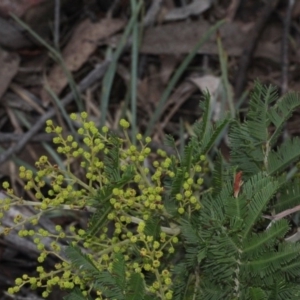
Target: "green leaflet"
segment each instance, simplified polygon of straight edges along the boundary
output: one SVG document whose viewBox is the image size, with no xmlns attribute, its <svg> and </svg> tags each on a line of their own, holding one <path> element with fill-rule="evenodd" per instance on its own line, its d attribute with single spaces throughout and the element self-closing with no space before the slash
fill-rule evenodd
<svg viewBox="0 0 300 300">
<path fill-rule="evenodd" d="M 295 138 L 287 140 L 274 151 L 271 151 L 268 156 L 267 169 L 269 174 L 272 175 L 279 173 L 287 168 L 300 159 L 300 141 L 299 137 L 295 137 Z"/>
</svg>

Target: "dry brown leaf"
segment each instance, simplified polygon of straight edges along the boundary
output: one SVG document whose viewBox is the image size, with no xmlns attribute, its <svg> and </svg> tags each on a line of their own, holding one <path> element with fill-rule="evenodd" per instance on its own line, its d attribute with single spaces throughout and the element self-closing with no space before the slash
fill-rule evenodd
<svg viewBox="0 0 300 300">
<path fill-rule="evenodd" d="M 161 79 L 163 83 L 164 84 L 166 85 L 169 81 L 171 76 L 180 60 L 178 59 L 180 58 L 173 55 L 162 55 L 160 60 L 161 62 Z"/>
<path fill-rule="evenodd" d="M 13 14 L 19 17 L 23 15 L 30 7 L 37 5 L 47 0 L 1 0 L 0 3 L 0 15 L 5 16 L 10 16 L 10 14 Z"/>
<path fill-rule="evenodd" d="M 216 96 L 217 91 L 221 83 L 221 78 L 213 75 L 206 75 L 204 76 L 193 78 L 190 79 L 202 92 L 207 91 L 208 91 L 211 96 Z"/>
<path fill-rule="evenodd" d="M 200 89 L 201 92 L 209 92 L 211 105 L 213 112 L 213 120 L 216 121 L 220 119 L 222 111 L 221 110 L 221 104 L 219 100 L 219 95 L 221 82 L 221 78 L 213 75 L 205 75 L 203 76 L 189 79 Z"/>
<path fill-rule="evenodd" d="M 0 17 L 0 46 L 6 49 L 11 50 L 15 50 L 24 48 L 32 46 L 33 44 L 24 34 L 21 29 L 13 20 L 8 20 L 5 18 Z"/>
<path fill-rule="evenodd" d="M 66 69 L 71 72 L 78 70 L 88 59 L 92 53 L 96 50 L 99 40 L 104 39 L 115 33 L 123 28 L 125 24 L 124 20 L 107 18 L 93 24 L 89 19 L 84 20 L 78 25 L 66 47 L 63 49 L 62 55 Z M 60 65 L 56 65 L 51 69 L 47 79 L 47 83 L 54 92 L 58 94 L 62 91 L 67 84 L 68 81 L 62 68 Z M 46 106 L 50 102 L 50 97 L 44 89 L 42 92 L 42 98 Z"/>
<path fill-rule="evenodd" d="M 190 52 L 197 43 L 210 28 L 210 24 L 203 20 L 192 22 L 179 22 L 158 26 L 145 30 L 144 38 L 141 49 L 142 53 L 155 54 L 185 54 Z M 233 55 L 239 55 L 242 51 L 241 45 L 244 45 L 247 32 L 243 32 L 238 24 L 232 23 L 223 25 L 220 31 L 223 44 L 226 51 Z M 208 54 L 217 54 L 218 51 L 214 36 L 204 46 L 199 49 L 199 53 Z"/>
<path fill-rule="evenodd" d="M 183 20 L 189 17 L 190 16 L 195 16 L 199 15 L 211 7 L 212 3 L 212 0 L 194 0 L 192 3 L 178 8 L 178 7 L 174 8 L 167 13 L 165 17 L 165 21 L 168 21 Z"/>
<path fill-rule="evenodd" d="M 226 101 L 225 106 L 222 102 L 220 96 L 221 78 L 217 76 L 211 75 L 205 75 L 203 76 L 189 79 L 203 92 L 208 91 L 211 97 L 210 98 L 211 105 L 212 109 L 212 118 L 215 122 L 216 121 L 220 120 L 222 116 L 223 118 L 224 111 L 228 111 L 229 109 L 228 103 Z M 233 89 L 231 85 L 230 86 L 231 92 L 233 92 Z"/>
<path fill-rule="evenodd" d="M 170 97 L 164 108 L 164 111 L 171 107 L 170 111 L 167 113 L 163 114 L 164 118 L 160 125 L 161 128 L 165 128 L 170 121 L 171 119 L 179 109 L 192 95 L 197 89 L 194 85 L 187 81 L 184 81 L 176 88 L 174 92 Z"/>
<path fill-rule="evenodd" d="M 151 65 L 149 67 L 149 76 L 138 82 L 138 93 L 139 97 L 141 100 L 141 107 L 148 112 L 149 115 L 151 115 L 153 109 L 161 97 L 162 94 L 165 88 L 161 80 L 161 76 L 160 71 L 155 66 Z"/>
<path fill-rule="evenodd" d="M 0 50 L 0 98 L 1 98 L 7 89 L 11 81 L 14 77 L 17 72 L 19 67 L 20 59 L 18 55 L 14 53 L 10 53 L 3 50 Z"/>
<path fill-rule="evenodd" d="M 190 52 L 211 26 L 209 23 L 203 20 L 188 22 L 178 22 L 154 27 L 145 30 L 144 39 L 141 48 L 141 52 L 144 53 L 157 55 L 166 54 L 186 54 Z M 231 22 L 223 25 L 220 29 L 220 33 L 222 40 L 222 44 L 227 54 L 231 56 L 239 56 L 241 55 L 251 30 L 253 26 L 243 26 L 237 22 Z M 260 41 L 254 56 L 258 57 L 267 58 L 272 60 L 276 59 L 275 62 L 279 62 L 280 56 L 280 45 L 275 41 L 264 40 Z M 215 35 L 210 40 L 199 49 L 198 54 L 218 54 L 218 50 Z M 273 48 L 271 52 L 266 52 L 264 46 L 260 46 L 266 43 L 273 43 Z"/>
</svg>

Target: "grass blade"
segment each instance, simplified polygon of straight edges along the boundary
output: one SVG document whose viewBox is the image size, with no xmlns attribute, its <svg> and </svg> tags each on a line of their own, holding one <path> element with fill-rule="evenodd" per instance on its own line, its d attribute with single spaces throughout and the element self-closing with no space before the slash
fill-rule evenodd
<svg viewBox="0 0 300 300">
<path fill-rule="evenodd" d="M 135 9 L 127 26 L 126 27 L 122 37 L 116 50 L 112 56 L 112 60 L 106 73 L 103 80 L 103 86 L 101 96 L 101 105 L 100 110 L 102 115 L 101 116 L 100 126 L 102 127 L 105 124 L 110 96 L 113 82 L 115 75 L 119 58 L 122 53 L 125 46 L 128 38 L 133 29 L 136 24 L 138 15 L 144 1 L 139 1 Z"/>
<path fill-rule="evenodd" d="M 150 120 L 145 133 L 145 137 L 151 134 L 153 130 L 153 128 L 156 122 L 157 122 L 163 111 L 163 108 L 171 93 L 174 87 L 187 67 L 198 51 L 207 41 L 218 29 L 219 27 L 225 23 L 225 22 L 226 21 L 222 20 L 218 22 L 207 31 L 191 52 L 184 60 L 179 67 L 175 72 L 170 81 L 161 98 L 158 103 L 157 107 L 151 119 Z"/>
</svg>

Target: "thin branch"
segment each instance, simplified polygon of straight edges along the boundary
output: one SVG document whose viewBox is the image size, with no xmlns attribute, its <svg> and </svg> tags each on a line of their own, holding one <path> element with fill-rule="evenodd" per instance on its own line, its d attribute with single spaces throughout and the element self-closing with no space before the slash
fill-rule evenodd
<svg viewBox="0 0 300 300">
<path fill-rule="evenodd" d="M 272 216 L 267 215 L 263 215 L 264 218 L 269 219 L 273 221 L 276 221 L 281 219 L 298 211 L 300 211 L 300 205 L 296 206 L 294 208 L 288 209 L 276 215 Z"/>
<path fill-rule="evenodd" d="M 155 22 L 157 16 L 159 12 L 161 6 L 163 2 L 163 0 L 153 0 L 151 5 L 143 21 L 143 25 L 146 27 L 152 26 Z"/>
</svg>

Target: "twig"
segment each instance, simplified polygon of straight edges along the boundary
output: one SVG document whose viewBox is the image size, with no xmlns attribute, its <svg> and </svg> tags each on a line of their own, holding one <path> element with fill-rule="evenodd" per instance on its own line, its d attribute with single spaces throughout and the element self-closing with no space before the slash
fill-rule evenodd
<svg viewBox="0 0 300 300">
<path fill-rule="evenodd" d="M 282 64 L 281 93 L 284 94 L 288 91 L 288 77 L 289 57 L 289 35 L 291 20 L 291 16 L 293 7 L 295 3 L 295 1 L 293 0 L 289 0 L 288 3 L 286 14 L 286 16 L 284 20 L 284 25 L 282 43 L 282 53 L 281 51 L 282 57 Z"/>
<path fill-rule="evenodd" d="M 294 208 L 288 209 L 276 215 L 272 216 L 267 215 L 263 215 L 264 218 L 269 219 L 273 221 L 276 221 L 281 219 L 298 211 L 300 211 L 300 205 L 296 206 Z"/>
<path fill-rule="evenodd" d="M 232 0 L 232 1 L 227 10 L 227 18 L 229 21 L 233 21 L 235 17 L 236 13 L 240 6 L 241 2 L 241 0 Z"/>
<path fill-rule="evenodd" d="M 53 107 L 37 121 L 28 132 L 26 132 L 23 136 L 17 143 L 17 144 L 7 150 L 0 155 L 0 165 L 7 160 L 11 156 L 16 153 L 20 151 L 26 144 L 40 129 L 44 125 L 46 121 L 54 116 L 56 111 Z M 78 90 L 80 93 L 85 91 L 89 87 L 100 79 L 104 74 L 107 68 L 111 61 L 105 61 L 101 64 L 98 64 L 78 85 Z M 61 106 L 65 106 L 72 102 L 74 96 L 72 92 L 65 96 L 61 102 Z"/>
<path fill-rule="evenodd" d="M 260 17 L 252 31 L 252 35 L 248 38 L 248 43 L 245 47 L 239 61 L 239 68 L 236 75 L 235 86 L 235 99 L 239 99 L 243 92 L 246 81 L 246 74 L 252 57 L 258 41 L 261 34 L 265 25 L 269 18 L 269 17 L 278 4 L 279 0 L 268 0 L 268 1 L 262 12 Z"/>
<path fill-rule="evenodd" d="M 147 12 L 147 13 L 144 19 L 143 24 L 146 27 L 152 26 L 154 23 L 156 19 L 158 13 L 163 2 L 163 0 L 153 0 L 151 6 Z"/>
</svg>

